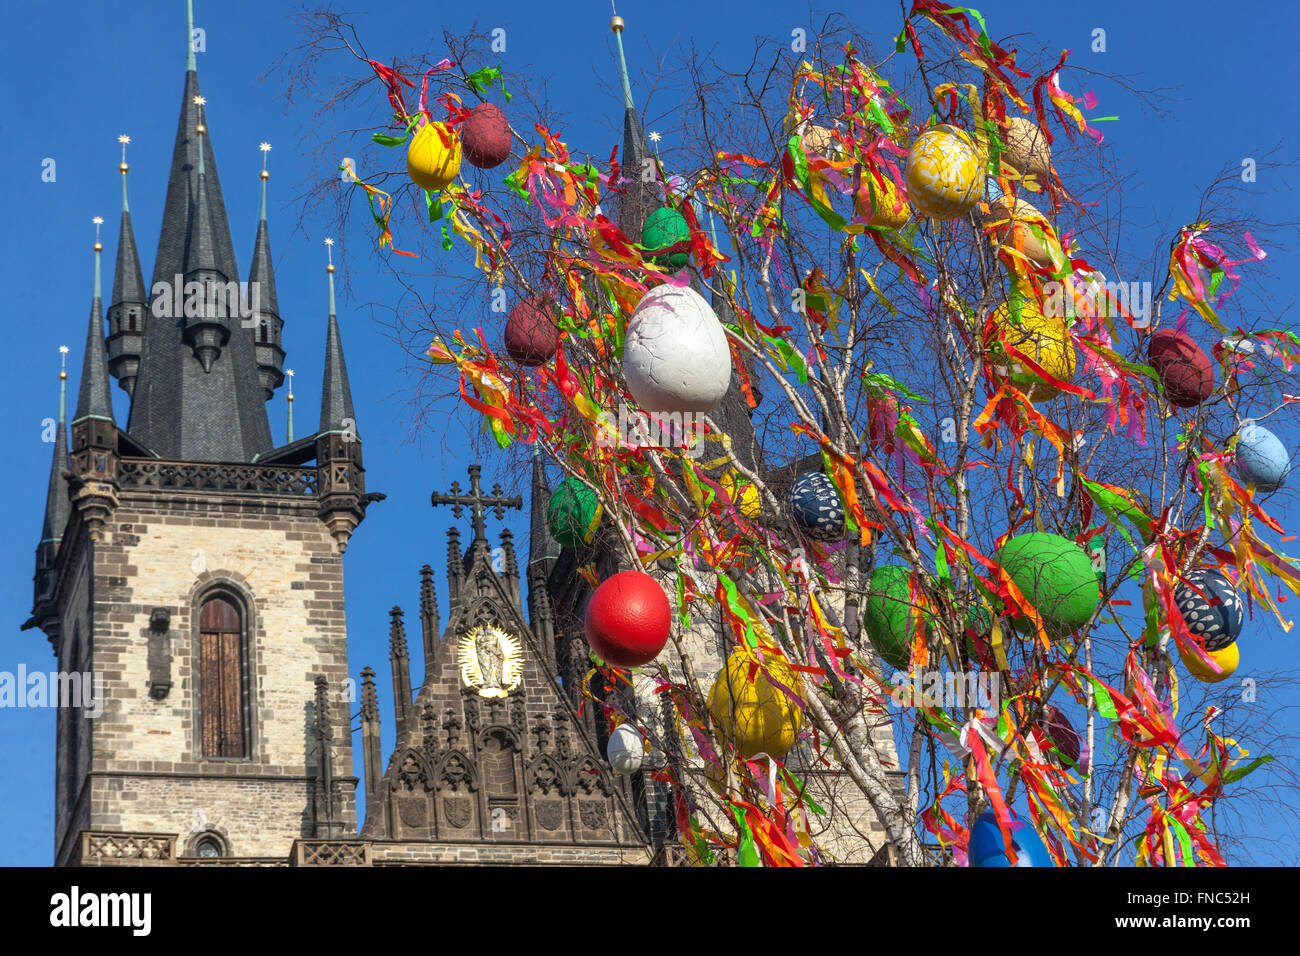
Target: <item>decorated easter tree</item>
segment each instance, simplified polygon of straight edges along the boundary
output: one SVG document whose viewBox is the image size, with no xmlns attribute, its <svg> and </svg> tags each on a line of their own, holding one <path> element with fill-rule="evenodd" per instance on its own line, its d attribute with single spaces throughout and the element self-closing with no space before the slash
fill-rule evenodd
<svg viewBox="0 0 1300 956">
<path fill-rule="evenodd" d="M 1032 69 L 991 35 L 977 12 L 916 0 L 883 51 L 850 30 L 826 31 L 806 50 L 777 52 L 734 84 L 711 84 L 709 63 L 691 59 L 671 153 L 591 144 L 581 153 L 520 78 L 501 71 L 489 53 L 447 38 L 446 55 L 399 66 L 374 60 L 342 19 L 320 15 L 317 35 L 358 57 L 349 95 L 373 96 L 379 129 L 333 186 L 346 209 L 367 208 L 376 225 L 380 262 L 420 298 L 415 326 L 434 381 L 458 393 L 501 455 L 542 456 L 561 477 L 548 518 L 554 538 L 576 553 L 591 596 L 581 690 L 616 734 L 619 767 L 642 736 L 660 761 L 647 773 L 671 791 L 680 841 L 690 859 L 809 865 L 836 858 L 818 842 L 802 770 L 829 767 L 866 801 L 895 863 L 1222 865 L 1216 805 L 1262 762 L 1220 728 L 1239 663 L 1253 656 L 1251 630 L 1300 584 L 1269 496 L 1285 485 L 1288 455 L 1266 419 L 1286 413 L 1285 385 L 1300 339 L 1244 317 L 1233 298 L 1244 270 L 1265 254 L 1247 231 L 1223 229 L 1192 208 L 1151 273 L 1127 262 L 1104 198 L 1103 121 L 1064 54 Z M 706 680 L 696 675 L 687 634 L 706 620 L 721 620 L 729 649 Z M 671 718 L 648 722 L 627 688 L 648 685 Z M 952 674 L 992 678 L 987 695 L 941 693 Z M 637 440 L 617 423 L 651 422 L 661 440 Z"/>
</svg>

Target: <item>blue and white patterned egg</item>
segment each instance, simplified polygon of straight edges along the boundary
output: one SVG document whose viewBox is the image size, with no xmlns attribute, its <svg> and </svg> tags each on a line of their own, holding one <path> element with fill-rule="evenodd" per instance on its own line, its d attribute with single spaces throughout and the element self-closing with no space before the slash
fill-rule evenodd
<svg viewBox="0 0 1300 956">
<path fill-rule="evenodd" d="M 1230 645 L 1238 638 L 1244 622 L 1244 607 L 1237 590 L 1222 572 L 1210 569 L 1197 569 L 1186 575 L 1186 582 L 1175 589 L 1175 603 L 1192 633 L 1203 638 L 1207 651 L 1218 651 Z M 1189 584 L 1195 586 L 1205 597 L 1197 593 Z"/>
<path fill-rule="evenodd" d="M 793 485 L 790 495 L 790 509 L 793 520 L 809 537 L 820 540 L 839 540 L 845 535 L 845 512 L 834 485 L 824 473 L 812 472 L 800 476 Z"/>
</svg>

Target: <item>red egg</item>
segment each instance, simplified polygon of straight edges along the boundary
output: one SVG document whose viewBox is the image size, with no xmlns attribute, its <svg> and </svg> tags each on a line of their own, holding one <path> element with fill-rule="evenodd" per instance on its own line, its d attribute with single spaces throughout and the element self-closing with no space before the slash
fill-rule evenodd
<svg viewBox="0 0 1300 956">
<path fill-rule="evenodd" d="M 495 168 L 507 159 L 510 153 L 511 137 L 507 121 L 501 110 L 493 103 L 483 103 L 473 109 L 463 125 L 462 134 L 463 156 L 470 164 L 481 169 Z"/>
<path fill-rule="evenodd" d="M 1190 337 L 1173 329 L 1161 329 L 1152 335 L 1148 349 L 1148 361 L 1158 374 L 1171 404 L 1181 408 L 1195 407 L 1207 399 L 1214 389 L 1214 376 L 1208 356 Z"/>
<path fill-rule="evenodd" d="M 662 587 L 654 578 L 644 572 L 632 570 L 618 573 L 601 583 L 590 599 L 585 614 L 585 632 L 589 645 L 598 656 L 611 665 L 626 668 L 643 666 L 656 658 L 668 640 L 671 624 L 670 605 Z"/>
<path fill-rule="evenodd" d="M 545 302 L 539 298 L 522 301 L 512 309 L 507 321 L 504 338 L 506 349 L 511 358 L 525 366 L 532 367 L 543 365 L 555 355 L 559 336 L 559 331 L 551 311 Z"/>
<path fill-rule="evenodd" d="M 1078 763 L 1082 746 L 1079 737 L 1064 714 L 1055 706 L 1048 704 L 1043 707 L 1043 717 L 1039 725 L 1063 756 L 1073 763 Z"/>
</svg>

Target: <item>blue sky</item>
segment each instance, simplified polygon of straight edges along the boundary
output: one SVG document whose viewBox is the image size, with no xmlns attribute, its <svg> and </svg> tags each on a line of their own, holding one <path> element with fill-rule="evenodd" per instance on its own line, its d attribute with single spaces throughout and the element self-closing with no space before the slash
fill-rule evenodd
<svg viewBox="0 0 1300 956">
<path fill-rule="evenodd" d="M 0 168 L 6 188 L 0 283 L 10 302 L 3 395 L 11 460 L 0 480 L 14 522 L 0 552 L 0 605 L 9 635 L 0 645 L 0 670 L 49 669 L 54 661 L 42 634 L 18 631 L 30 608 L 32 565 L 51 451 L 41 439 L 41 421 L 57 413 L 57 346 L 70 345 L 70 394 L 75 397 L 91 284 L 92 216 L 105 217 L 105 307 L 109 293 L 120 203 L 117 135 L 130 133 L 131 207 L 147 278 L 152 266 L 184 73 L 184 2 L 107 3 L 70 0 L 58 6 L 13 0 L 0 41 L 7 76 L 0 94 Z M 1246 157 L 1295 156 L 1297 109 L 1290 95 L 1297 16 L 1288 5 L 1254 5 L 1237 17 L 1201 0 L 1166 6 L 1101 0 L 1086 5 L 992 2 L 980 4 L 994 37 L 1030 32 L 1049 49 L 1072 48 L 1075 62 L 1099 73 L 1127 75 L 1136 87 L 1165 89 L 1164 116 L 1143 107 L 1122 87 L 1101 77 L 1067 85 L 1099 94 L 1098 114 L 1121 117 L 1103 127 L 1120 168 L 1131 174 L 1124 197 L 1139 219 L 1173 225 L 1191 220 L 1204 185 Z M 345 559 L 352 673 L 370 663 L 378 673 L 386 745 L 391 743 L 391 686 L 387 679 L 387 609 L 398 602 L 415 614 L 419 565 L 434 565 L 444 608 L 442 561 L 449 513 L 429 509 L 428 494 L 466 477 L 465 416 L 421 431 L 412 422 L 411 402 L 422 373 L 371 316 L 368 303 L 391 301 L 396 287 L 369 256 L 369 236 L 358 230 L 342 268 L 351 282 L 338 307 L 371 489 L 387 493 L 354 537 Z M 315 428 L 325 332 L 324 218 L 299 220 L 292 201 L 342 157 L 303 154 L 312 106 L 301 101 L 285 114 L 278 75 L 259 81 L 282 51 L 299 43 L 289 4 L 199 0 L 195 23 L 207 33 L 198 66 L 240 268 L 246 273 L 256 226 L 260 141 L 271 141 L 270 224 L 288 365 L 296 371 L 298 435 Z M 551 99 L 573 120 L 563 137 L 595 154 L 607 156 L 619 133 L 608 6 L 503 2 L 474 6 L 392 0 L 355 19 L 373 54 L 383 61 L 452 32 L 506 28 L 505 71 L 549 78 Z M 743 64 L 757 37 L 788 37 L 794 27 L 814 28 L 831 8 L 802 10 L 768 0 L 747 3 L 728 19 L 710 16 L 699 2 L 623 3 L 634 88 L 654 58 L 695 43 L 734 65 Z M 0 863 L 45 865 L 52 856 L 54 710 L 0 710 Z M 1255 236 L 1271 255 L 1264 269 L 1254 269 L 1287 319 L 1300 269 L 1294 234 L 1260 229 Z M 1265 168 L 1256 194 L 1244 196 L 1245 213 L 1274 221 L 1300 221 L 1300 201 Z M 1294 642 L 1272 624 L 1251 634 L 1249 666 L 1294 673 L 1300 662 Z M 884 43 L 900 26 L 896 3 L 853 4 L 855 15 Z M 672 136 L 672 114 L 651 100 L 647 124 Z M 284 436 L 283 391 L 271 404 L 274 434 Z M 1106 30 L 1106 53 L 1089 52 L 1094 28 Z M 527 541 L 525 517 L 508 520 L 521 547 Z M 118 421 L 125 424 L 126 395 L 113 387 Z M 57 161 L 55 182 L 40 179 L 46 157 Z M 499 461 L 484 459 L 486 484 L 495 480 Z M 1134 249 L 1149 251 L 1151 235 L 1135 239 Z"/>
</svg>

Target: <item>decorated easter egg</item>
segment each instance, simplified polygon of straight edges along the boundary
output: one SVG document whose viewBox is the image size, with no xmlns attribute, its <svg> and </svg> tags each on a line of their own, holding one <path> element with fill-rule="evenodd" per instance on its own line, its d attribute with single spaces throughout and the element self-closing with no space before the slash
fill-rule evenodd
<svg viewBox="0 0 1300 956">
<path fill-rule="evenodd" d="M 493 169 L 510 157 L 511 135 L 505 115 L 494 103 L 482 103 L 474 108 L 462 126 L 462 139 L 464 159 L 474 166 L 483 169 Z"/>
<path fill-rule="evenodd" d="M 630 724 L 624 723 L 615 728 L 610 735 L 606 749 L 607 759 L 612 769 L 619 774 L 629 775 L 637 772 L 642 766 L 645 752 L 644 739 L 638 730 Z"/>
<path fill-rule="evenodd" d="M 1239 430 L 1236 448 L 1236 465 L 1241 475 L 1259 491 L 1272 492 L 1283 486 L 1290 469 L 1289 455 L 1281 442 L 1271 431 L 1253 422 L 1249 422 Z"/>
<path fill-rule="evenodd" d="M 888 174 L 882 173 L 879 180 L 868 171 L 864 170 L 861 176 L 861 184 L 855 198 L 855 213 L 870 224 L 900 230 L 911 217 L 911 208 Z"/>
<path fill-rule="evenodd" d="M 1234 642 L 1220 649 L 1206 652 L 1211 659 L 1223 672 L 1216 674 L 1206 665 L 1180 651 L 1180 656 L 1184 665 L 1192 676 L 1205 683 L 1217 683 L 1227 679 L 1236 671 L 1240 661 L 1238 644 Z"/>
<path fill-rule="evenodd" d="M 1020 298 L 1019 303 L 1019 327 L 1013 322 L 1014 308 L 1010 303 L 1004 303 L 995 310 L 993 318 L 1005 344 L 1031 358 L 1046 372 L 1057 380 L 1068 381 L 1073 375 L 1075 367 L 1074 346 L 1062 318 L 1050 318 L 1044 315 L 1038 303 L 1032 298 Z M 1034 402 L 1047 401 L 1057 393 L 1057 388 L 1043 381 L 1035 381 L 1023 389 L 1027 397 Z M 1011 368 L 1017 375 L 1034 374 L 1019 362 L 1013 362 Z M 1004 374 L 1005 369 L 997 369 Z"/>
<path fill-rule="evenodd" d="M 787 692 L 798 693 L 796 676 L 783 659 L 773 650 L 765 650 L 761 662 L 755 650 L 745 646 L 733 652 L 709 691 L 708 704 L 710 715 L 723 734 L 734 742 L 745 758 L 764 753 L 780 760 L 794 744 L 802 724 L 802 708 Z"/>
<path fill-rule="evenodd" d="M 979 816 L 971 828 L 967 852 L 970 866 L 977 867 L 1005 868 L 1011 866 L 1006 850 L 1003 835 L 994 812 L 986 811 Z M 1055 863 L 1042 840 L 1030 824 L 1020 821 L 1014 812 L 1009 810 L 1012 821 L 1009 826 L 1013 847 L 1017 856 L 1016 867 L 1054 867 Z"/>
<path fill-rule="evenodd" d="M 1032 532 L 1014 537 L 1004 543 L 997 553 L 999 562 L 1041 618 L 1048 631 L 1062 633 L 1075 631 L 1088 622 L 1100 602 L 1101 596 L 1100 588 L 1088 554 L 1075 542 L 1055 534 Z"/>
<path fill-rule="evenodd" d="M 843 538 L 846 526 L 844 509 L 834 483 L 822 472 L 810 472 L 798 477 L 792 486 L 789 497 L 789 509 L 794 523 L 810 537 L 819 540 L 831 541 Z"/>
<path fill-rule="evenodd" d="M 1050 146 L 1043 131 L 1031 121 L 1022 117 L 1014 117 L 1009 120 L 1004 137 L 1003 160 L 1023 175 L 1032 173 L 1041 185 L 1047 182 L 1051 172 L 1051 159 Z"/>
<path fill-rule="evenodd" d="M 1176 605 L 1191 633 L 1203 639 L 1205 648 L 1209 651 L 1221 650 L 1234 642 L 1239 635 L 1244 622 L 1244 607 L 1237 590 L 1222 572 L 1212 569 L 1196 569 L 1186 574 L 1185 583 L 1178 584 L 1174 593 Z"/>
<path fill-rule="evenodd" d="M 805 154 L 819 156 L 831 159 L 837 158 L 842 151 L 842 147 L 829 128 L 807 122 L 803 126 L 800 133 L 801 144 Z"/>
<path fill-rule="evenodd" d="M 912 605 L 909 586 L 910 570 L 903 566 L 885 565 L 874 569 L 868 581 L 864 625 L 868 638 L 881 659 L 897 669 L 906 669 L 910 661 L 913 638 Z"/>
<path fill-rule="evenodd" d="M 1068 719 L 1060 709 L 1048 703 L 1043 709 L 1043 715 L 1039 726 L 1069 764 L 1077 764 L 1081 753 L 1081 740 Z"/>
<path fill-rule="evenodd" d="M 721 401 L 730 383 L 731 358 L 723 328 L 707 302 L 690 286 L 661 285 L 649 291 L 637 305 L 629 322 L 623 352 L 623 369 L 629 390 L 644 411 L 660 413 L 709 412 Z"/>
<path fill-rule="evenodd" d="M 569 477 L 564 479 L 551 495 L 546 516 L 548 530 L 558 543 L 565 547 L 576 548 L 590 543 L 596 533 L 603 511 L 603 506 L 598 496 L 587 486 L 575 478 Z"/>
<path fill-rule="evenodd" d="M 656 658 L 668 640 L 671 624 L 670 606 L 662 587 L 653 577 L 641 571 L 630 570 L 618 573 L 602 582 L 591 596 L 585 614 L 585 634 L 590 647 L 602 660 L 616 667 L 628 668 L 646 665 Z"/>
<path fill-rule="evenodd" d="M 453 181 L 460 168 L 462 153 L 461 140 L 442 123 L 427 123 L 418 130 L 408 147 L 407 158 L 408 175 L 419 187 L 435 192 L 443 189 Z"/>
<path fill-rule="evenodd" d="M 1213 392 L 1214 376 L 1209 358 L 1190 336 L 1172 329 L 1160 329 L 1152 335 L 1148 345 L 1148 362 L 1158 375 L 1170 404 L 1183 408 L 1193 407 L 1205 401 Z"/>
<path fill-rule="evenodd" d="M 1028 201 L 1003 195 L 989 204 L 990 211 L 986 221 L 999 224 L 994 227 L 992 235 L 998 242 L 1019 251 L 1029 258 L 1036 266 L 1057 272 L 1066 265 L 1066 258 L 1051 226 L 1041 212 Z"/>
<path fill-rule="evenodd" d="M 729 471 L 720 478 L 719 483 L 731 499 L 737 511 L 748 520 L 757 520 L 761 514 L 761 497 L 756 486 L 741 479 L 742 484 L 738 484 L 736 474 Z"/>
<path fill-rule="evenodd" d="M 512 309 L 507 321 L 504 336 L 505 346 L 510 357 L 524 366 L 533 367 L 542 365 L 554 358 L 559 338 L 559 330 L 552 312 L 547 303 L 540 299 L 529 299 L 519 303 Z"/>
<path fill-rule="evenodd" d="M 971 211 L 979 199 L 985 184 L 984 166 L 976 142 L 964 131 L 954 126 L 942 125 L 927 130 L 918 137 L 909 151 L 906 167 L 906 182 L 910 203 L 920 214 L 942 220 L 958 219 Z"/>
<path fill-rule="evenodd" d="M 659 250 L 665 249 L 690 238 L 690 228 L 684 216 L 676 209 L 669 206 L 665 206 L 656 210 L 647 217 L 642 232 L 642 245 L 651 255 L 652 260 L 662 267 L 677 269 L 685 267 L 690 262 L 690 255 L 687 250 L 659 255 L 652 255 Z"/>
</svg>

